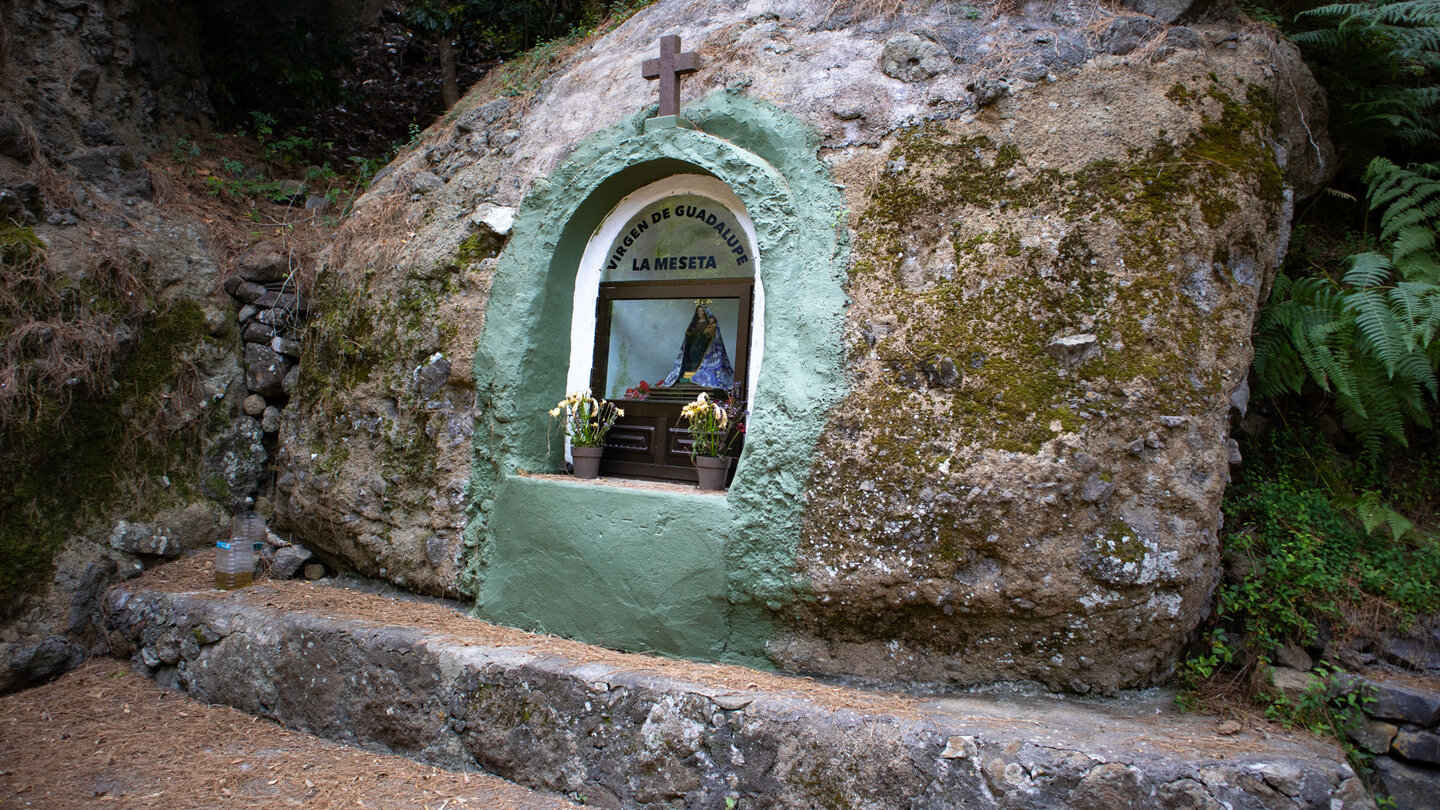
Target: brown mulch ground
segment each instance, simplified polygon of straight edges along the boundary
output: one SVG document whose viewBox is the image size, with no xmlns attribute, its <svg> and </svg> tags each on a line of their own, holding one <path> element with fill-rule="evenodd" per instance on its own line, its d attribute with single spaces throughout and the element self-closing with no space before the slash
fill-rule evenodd
<svg viewBox="0 0 1440 810">
<path fill-rule="evenodd" d="M 0 697 L 0 808 L 257 808 L 381 808 L 521 810 L 558 810 L 577 807 L 559 798 L 530 791 L 488 774 L 444 771 L 392 754 L 379 754 L 330 742 L 223 706 L 211 706 L 165 690 L 115 659 L 97 659 L 49 684 Z"/>
</svg>

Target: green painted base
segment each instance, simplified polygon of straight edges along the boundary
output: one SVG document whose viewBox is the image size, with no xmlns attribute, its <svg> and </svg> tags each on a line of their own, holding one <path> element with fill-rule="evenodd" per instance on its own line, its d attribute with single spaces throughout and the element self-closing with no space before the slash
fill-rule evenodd
<svg viewBox="0 0 1440 810">
<path fill-rule="evenodd" d="M 486 619 L 630 651 L 662 651 L 671 655 L 712 660 L 723 657 L 727 630 L 727 582 L 723 540 L 733 517 L 725 497 L 508 475 L 499 491 L 491 530 L 490 569 L 502 573 L 485 579 L 477 601 L 477 612 Z"/>
</svg>

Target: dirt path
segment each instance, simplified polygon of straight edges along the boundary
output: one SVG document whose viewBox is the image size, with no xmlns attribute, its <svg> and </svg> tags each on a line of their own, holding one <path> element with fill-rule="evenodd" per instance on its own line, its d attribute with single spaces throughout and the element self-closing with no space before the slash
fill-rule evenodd
<svg viewBox="0 0 1440 810">
<path fill-rule="evenodd" d="M 393 808 L 517 810 L 558 810 L 577 806 L 483 773 L 466 774 L 436 769 L 396 755 L 379 754 L 337 744 L 220 706 L 210 706 L 162 689 L 113 658 L 93 661 L 48 685 L 0 697 L 0 808 L 230 808 Z"/>
</svg>

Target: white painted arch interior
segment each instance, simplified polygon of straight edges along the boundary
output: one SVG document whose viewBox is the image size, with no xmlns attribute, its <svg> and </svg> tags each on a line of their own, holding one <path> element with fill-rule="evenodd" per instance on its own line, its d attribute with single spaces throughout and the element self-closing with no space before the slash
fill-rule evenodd
<svg viewBox="0 0 1440 810">
<path fill-rule="evenodd" d="M 710 198 L 727 208 L 735 217 L 747 240 L 754 267 L 754 300 L 751 319 L 751 339 L 746 384 L 749 400 L 754 401 L 763 356 L 765 299 L 762 281 L 762 258 L 756 248 L 755 228 L 742 201 L 722 182 L 707 175 L 683 174 L 664 178 L 640 188 L 621 199 L 606 216 L 587 242 L 577 272 L 572 310 L 571 349 L 566 384 L 567 393 L 589 389 L 595 343 L 596 307 L 602 270 L 612 244 L 626 223 L 644 207 L 665 198 L 686 193 Z M 565 454 L 569 458 L 568 440 Z"/>
</svg>

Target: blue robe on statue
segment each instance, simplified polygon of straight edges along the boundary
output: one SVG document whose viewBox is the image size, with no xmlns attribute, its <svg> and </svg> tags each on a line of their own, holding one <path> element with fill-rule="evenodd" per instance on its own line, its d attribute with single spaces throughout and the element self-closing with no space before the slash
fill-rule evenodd
<svg viewBox="0 0 1440 810">
<path fill-rule="evenodd" d="M 688 380 L 698 386 L 728 389 L 733 385 L 734 374 L 717 321 L 707 306 L 698 305 L 684 336 L 672 370 L 661 385 L 666 387 L 673 386 L 688 372 L 693 372 Z"/>
</svg>

